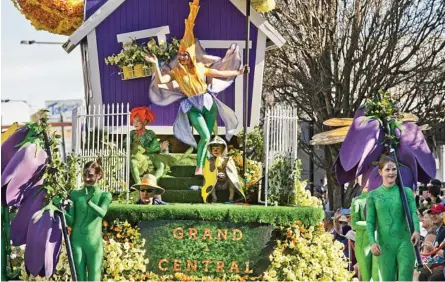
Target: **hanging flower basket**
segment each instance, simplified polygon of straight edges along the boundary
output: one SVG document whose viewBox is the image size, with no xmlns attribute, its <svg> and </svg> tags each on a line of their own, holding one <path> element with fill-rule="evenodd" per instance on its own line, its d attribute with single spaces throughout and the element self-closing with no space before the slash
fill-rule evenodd
<svg viewBox="0 0 445 282">
<path fill-rule="evenodd" d="M 121 69 L 119 73 L 122 80 L 126 80 L 146 77 L 153 75 L 153 69 L 151 65 L 148 66 L 143 56 L 148 53 L 156 55 L 160 62 L 164 62 L 169 61 L 176 56 L 179 44 L 177 39 L 173 38 L 171 43 L 163 43 L 158 45 L 154 39 L 150 41 L 145 45 L 139 45 L 133 41 L 124 44 L 122 50 L 116 55 L 114 54 L 104 59 L 107 65 L 117 65 Z"/>
<path fill-rule="evenodd" d="M 143 64 L 136 64 L 138 65 L 130 66 L 123 66 L 122 69 L 119 73 L 121 75 L 121 79 L 124 80 L 134 79 L 138 78 L 147 77 L 152 75 L 153 71 L 151 67 Z"/>
</svg>

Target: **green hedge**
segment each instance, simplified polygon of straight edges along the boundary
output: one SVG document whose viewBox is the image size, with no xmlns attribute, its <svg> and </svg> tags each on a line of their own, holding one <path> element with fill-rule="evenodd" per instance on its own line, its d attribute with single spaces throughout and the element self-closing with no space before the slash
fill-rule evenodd
<svg viewBox="0 0 445 282">
<path fill-rule="evenodd" d="M 218 204 L 171 204 L 163 206 L 150 206 L 126 204 L 111 204 L 105 219 L 111 221 L 115 219 L 126 220 L 132 223 L 150 220 L 186 220 L 215 221 L 237 223 L 258 223 L 278 225 L 292 224 L 298 220 L 302 221 L 305 226 L 314 225 L 320 222 L 323 217 L 323 210 L 319 208 L 305 207 L 281 207 L 249 206 Z"/>
</svg>

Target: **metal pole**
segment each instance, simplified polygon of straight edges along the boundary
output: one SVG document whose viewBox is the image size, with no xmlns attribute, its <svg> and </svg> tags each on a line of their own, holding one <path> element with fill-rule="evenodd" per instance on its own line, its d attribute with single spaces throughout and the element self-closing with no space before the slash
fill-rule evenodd
<svg viewBox="0 0 445 282">
<path fill-rule="evenodd" d="M 243 146 L 243 177 L 246 185 L 246 167 L 247 137 L 248 115 L 248 105 L 249 83 L 249 72 L 245 72 L 244 75 L 244 116 L 243 121 L 244 125 Z M 244 57 L 244 65 L 248 65 L 250 53 L 249 47 L 250 35 L 250 8 L 251 0 L 246 0 L 246 37 Z"/>
<path fill-rule="evenodd" d="M 309 175 L 310 189 L 311 195 L 314 195 L 315 184 L 314 183 L 314 175 L 315 171 L 314 163 L 313 158 L 314 160 L 314 146 L 312 146 L 311 148 L 310 146 L 309 163 Z M 314 126 L 313 121 L 310 121 L 309 126 L 309 139 L 307 140 L 311 140 L 314 134 Z"/>
<path fill-rule="evenodd" d="M 61 128 L 62 144 L 62 151 L 63 161 L 66 162 L 66 147 L 65 138 L 63 120 L 63 116 L 61 112 L 60 116 L 60 120 L 62 124 Z"/>
</svg>

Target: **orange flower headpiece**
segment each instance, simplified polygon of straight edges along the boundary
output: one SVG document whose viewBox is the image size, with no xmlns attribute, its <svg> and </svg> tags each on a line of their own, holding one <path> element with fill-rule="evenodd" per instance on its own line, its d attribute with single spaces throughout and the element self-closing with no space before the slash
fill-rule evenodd
<svg viewBox="0 0 445 282">
<path fill-rule="evenodd" d="M 131 110 L 130 119 L 131 124 L 133 124 L 135 117 L 139 117 L 143 122 L 147 121 L 147 123 L 152 123 L 155 119 L 155 115 L 149 108 L 145 107 L 137 107 Z"/>
<path fill-rule="evenodd" d="M 190 10 L 188 18 L 185 21 L 185 30 L 184 35 L 180 43 L 179 49 L 179 53 L 184 52 L 188 52 L 190 57 L 194 63 L 196 59 L 195 43 L 195 39 L 193 30 L 195 23 L 196 18 L 199 10 L 199 0 L 194 0 L 193 3 L 189 3 Z"/>
</svg>

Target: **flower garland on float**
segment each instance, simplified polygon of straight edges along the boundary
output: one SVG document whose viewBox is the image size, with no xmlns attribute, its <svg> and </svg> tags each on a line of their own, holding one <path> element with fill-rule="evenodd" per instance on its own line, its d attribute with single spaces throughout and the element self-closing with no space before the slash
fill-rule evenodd
<svg viewBox="0 0 445 282">
<path fill-rule="evenodd" d="M 61 35 L 70 35 L 82 24 L 84 13 L 84 0 L 11 0 L 16 8 L 26 17 L 37 30 L 42 30 Z"/>
</svg>

